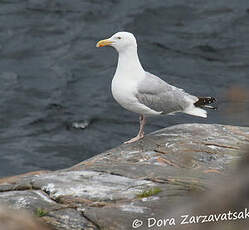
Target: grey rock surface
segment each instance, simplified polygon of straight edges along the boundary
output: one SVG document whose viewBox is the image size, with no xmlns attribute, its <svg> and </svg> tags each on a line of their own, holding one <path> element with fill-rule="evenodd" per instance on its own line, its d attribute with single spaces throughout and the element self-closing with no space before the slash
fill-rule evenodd
<svg viewBox="0 0 249 230">
<path fill-rule="evenodd" d="M 149 217 L 159 217 L 172 215 L 178 207 L 188 204 L 194 196 L 202 197 L 209 191 L 219 186 L 220 182 L 230 177 L 238 161 L 242 156 L 243 148 L 249 143 L 249 128 L 223 125 L 191 124 L 182 124 L 163 129 L 147 135 L 142 141 L 128 145 L 124 144 L 96 156 L 67 169 L 49 172 L 40 172 L 17 176 L 13 178 L 4 178 L 0 180 L 0 202 L 16 209 L 24 208 L 39 216 L 42 220 L 59 230 L 72 229 L 107 229 L 112 230 L 132 229 L 132 224 L 135 219 L 146 221 Z M 145 225 L 138 229 L 147 229 Z"/>
</svg>

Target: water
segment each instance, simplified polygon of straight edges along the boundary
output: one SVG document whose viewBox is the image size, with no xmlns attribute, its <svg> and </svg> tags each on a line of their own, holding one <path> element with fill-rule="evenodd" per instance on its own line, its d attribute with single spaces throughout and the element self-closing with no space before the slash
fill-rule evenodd
<svg viewBox="0 0 249 230">
<path fill-rule="evenodd" d="M 111 81 L 116 67 L 117 53 L 110 48 L 95 49 L 96 41 L 108 37 L 118 31 L 126 30 L 134 33 L 138 41 L 140 58 L 144 68 L 173 84 L 197 95 L 214 96 L 219 100 L 219 111 L 210 112 L 207 120 L 186 115 L 171 116 L 151 119 L 145 130 L 149 132 L 175 124 L 193 122 L 216 123 L 246 126 L 248 122 L 248 97 L 242 95 L 242 99 L 231 102 L 230 92 L 241 92 L 242 86 L 247 94 L 249 85 L 249 0 L 188 0 L 160 0 L 156 1 L 112 0 L 107 1 L 93 0 L 28 0 L 24 1 L 14 0 L 0 0 L 0 172 L 0 176 L 7 176 L 34 170 L 47 169 L 54 170 L 70 166 L 115 146 L 135 135 L 138 128 L 137 115 L 124 110 L 113 100 L 110 90 Z M 235 86 L 235 90 L 228 90 Z"/>
</svg>

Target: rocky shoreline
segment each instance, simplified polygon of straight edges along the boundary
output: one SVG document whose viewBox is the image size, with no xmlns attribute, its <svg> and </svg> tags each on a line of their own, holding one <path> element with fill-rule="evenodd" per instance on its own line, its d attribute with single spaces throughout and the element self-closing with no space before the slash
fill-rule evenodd
<svg viewBox="0 0 249 230">
<path fill-rule="evenodd" d="M 16 209 L 24 208 L 32 212 L 44 222 L 59 230 L 73 229 L 96 229 L 123 230 L 132 229 L 132 225 L 135 220 L 145 223 L 150 218 L 171 217 L 184 207 L 190 208 L 196 201 L 195 196 L 202 198 L 206 193 L 214 188 L 218 188 L 222 181 L 230 178 L 236 167 L 238 161 L 242 156 L 243 150 L 249 142 L 249 128 L 225 125 L 191 124 L 182 124 L 163 129 L 147 135 L 143 140 L 133 144 L 119 146 L 80 163 L 70 168 L 56 171 L 49 171 L 34 172 L 18 176 L 0 179 L 0 203 L 4 204 Z M 137 229 L 149 229 L 144 225 Z"/>
</svg>

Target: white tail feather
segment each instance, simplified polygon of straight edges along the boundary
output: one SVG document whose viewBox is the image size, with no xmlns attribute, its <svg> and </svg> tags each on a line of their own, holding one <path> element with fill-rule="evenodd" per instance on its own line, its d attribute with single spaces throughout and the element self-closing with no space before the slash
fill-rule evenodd
<svg viewBox="0 0 249 230">
<path fill-rule="evenodd" d="M 189 108 L 184 111 L 184 113 L 192 115 L 201 117 L 206 118 L 207 118 L 207 111 L 203 110 L 205 109 L 198 108 L 193 106 L 194 107 Z"/>
</svg>

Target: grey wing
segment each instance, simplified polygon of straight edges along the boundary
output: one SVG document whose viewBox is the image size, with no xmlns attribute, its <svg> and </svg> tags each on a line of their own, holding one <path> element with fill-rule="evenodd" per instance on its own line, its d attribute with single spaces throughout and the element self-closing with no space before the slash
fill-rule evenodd
<svg viewBox="0 0 249 230">
<path fill-rule="evenodd" d="M 198 98 L 187 93 L 183 90 L 179 88 L 172 86 L 156 76 L 150 73 L 146 72 L 145 80 L 140 82 L 138 85 L 138 91 L 136 96 L 140 103 L 141 103 L 153 110 L 165 114 L 177 112 L 182 111 L 193 103 L 198 100 Z"/>
</svg>

